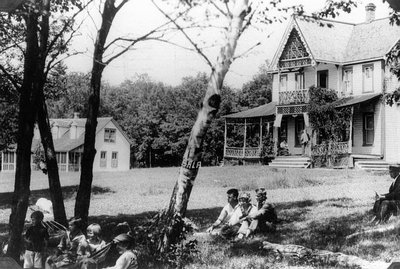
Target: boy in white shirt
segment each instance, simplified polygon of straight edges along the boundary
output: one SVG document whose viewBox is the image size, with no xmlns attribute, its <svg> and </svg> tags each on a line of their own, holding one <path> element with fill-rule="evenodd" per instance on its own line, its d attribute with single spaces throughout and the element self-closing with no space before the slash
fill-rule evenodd
<svg viewBox="0 0 400 269">
<path fill-rule="evenodd" d="M 238 195 L 238 190 L 236 189 L 229 189 L 227 192 L 227 198 L 228 202 L 221 211 L 221 212 L 218 218 L 212 225 L 212 226 L 207 229 L 207 232 L 211 233 L 215 235 L 221 233 L 221 229 L 215 229 L 217 228 L 228 224 L 232 224 L 232 222 L 236 222 L 236 219 L 233 219 L 232 217 L 236 211 L 241 211 L 239 210 Z"/>
</svg>

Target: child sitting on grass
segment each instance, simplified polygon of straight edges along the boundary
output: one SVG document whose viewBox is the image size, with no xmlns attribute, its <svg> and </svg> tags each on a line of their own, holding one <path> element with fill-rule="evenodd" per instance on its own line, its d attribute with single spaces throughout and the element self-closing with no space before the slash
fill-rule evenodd
<svg viewBox="0 0 400 269">
<path fill-rule="evenodd" d="M 87 257 L 83 258 L 81 262 L 81 269 L 92 268 L 96 268 L 98 263 L 102 262 L 105 258 L 106 252 L 104 253 L 104 257 L 97 258 L 96 260 L 91 258 L 91 255 L 95 253 L 100 250 L 106 246 L 106 242 L 100 237 L 101 235 L 101 226 L 96 223 L 92 223 L 94 224 L 90 224 L 87 228 L 86 238 L 87 240 L 89 253 L 88 253 Z"/>
<path fill-rule="evenodd" d="M 47 229 L 42 225 L 42 221 L 45 215 L 40 211 L 34 211 L 31 215 L 31 220 L 32 224 L 27 230 L 24 237 L 26 244 L 26 250 L 24 254 L 24 264 L 23 268 L 25 269 L 32 268 L 39 269 L 43 268 L 43 260 L 47 247 L 49 236 Z"/>
<path fill-rule="evenodd" d="M 116 247 L 120 255 L 120 256 L 117 260 L 115 266 L 111 267 L 107 267 L 106 269 L 136 269 L 138 268 L 137 257 L 133 250 L 132 251 L 133 245 L 133 237 L 125 233 L 117 236 L 113 239 L 113 241 L 116 245 Z"/>
<path fill-rule="evenodd" d="M 57 247 L 57 251 L 56 255 L 49 257 L 46 262 L 46 269 L 63 268 L 76 268 L 80 260 L 87 255 L 88 251 L 88 244 L 84 235 L 81 230 L 82 223 L 81 219 L 73 217 L 69 222 L 69 229 L 63 237 Z"/>
</svg>

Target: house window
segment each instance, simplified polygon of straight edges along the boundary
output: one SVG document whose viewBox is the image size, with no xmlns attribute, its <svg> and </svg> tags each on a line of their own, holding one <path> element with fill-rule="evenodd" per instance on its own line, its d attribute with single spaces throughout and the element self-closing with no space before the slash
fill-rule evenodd
<svg viewBox="0 0 400 269">
<path fill-rule="evenodd" d="M 363 92 L 367 93 L 368 92 L 373 92 L 373 65 L 364 65 L 363 68 Z"/>
<path fill-rule="evenodd" d="M 318 71 L 317 74 L 317 86 L 321 88 L 328 88 L 328 70 L 324 70 L 322 71 Z"/>
<path fill-rule="evenodd" d="M 65 152 L 57 152 L 56 154 L 56 158 L 60 171 L 66 171 L 67 169 L 67 153 Z"/>
<path fill-rule="evenodd" d="M 280 91 L 287 91 L 287 82 L 288 78 L 287 75 L 281 75 L 280 78 Z"/>
<path fill-rule="evenodd" d="M 118 152 L 112 152 L 112 156 L 111 165 L 112 168 L 117 168 L 118 166 Z"/>
<path fill-rule="evenodd" d="M 305 88 L 304 81 L 305 81 L 304 77 L 304 73 L 299 73 L 295 74 L 295 84 L 296 90 L 301 90 Z"/>
<path fill-rule="evenodd" d="M 15 169 L 14 164 L 15 157 L 14 152 L 9 152 L 7 151 L 3 153 L 3 170 L 13 170 Z"/>
<path fill-rule="evenodd" d="M 68 170 L 71 171 L 75 171 L 75 172 L 79 171 L 80 167 L 80 153 L 78 152 L 69 152 L 69 166 Z"/>
<path fill-rule="evenodd" d="M 352 95 L 353 93 L 353 72 L 352 68 L 347 68 L 343 70 L 343 94 L 346 95 Z"/>
<path fill-rule="evenodd" d="M 302 117 L 297 116 L 295 119 L 295 145 L 296 147 L 300 147 L 301 145 L 301 139 L 302 131 L 304 128 L 304 121 Z"/>
<path fill-rule="evenodd" d="M 374 139 L 374 114 L 372 113 L 366 113 L 364 114 L 363 131 L 363 145 L 365 146 L 369 146 L 373 145 Z"/>
<path fill-rule="evenodd" d="M 116 129 L 114 129 L 106 128 L 104 132 L 104 142 L 113 143 L 115 143 L 116 139 Z"/>
<path fill-rule="evenodd" d="M 106 151 L 101 151 L 100 156 L 100 167 L 104 167 L 103 168 L 107 166 L 107 160 Z"/>
</svg>

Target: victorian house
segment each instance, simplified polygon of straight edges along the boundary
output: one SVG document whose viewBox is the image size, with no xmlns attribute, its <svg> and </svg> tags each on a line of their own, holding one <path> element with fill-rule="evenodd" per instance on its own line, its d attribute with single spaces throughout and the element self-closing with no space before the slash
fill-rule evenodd
<svg viewBox="0 0 400 269">
<path fill-rule="evenodd" d="M 341 99 L 337 107 L 347 107 L 351 108 L 352 117 L 347 135 L 344 141 L 335 144 L 331 150 L 341 154 L 348 154 L 350 166 L 366 160 L 371 160 L 371 168 L 378 159 L 385 163 L 400 162 L 400 144 L 397 140 L 400 135 L 400 107 L 396 104 L 388 107 L 381 98 L 385 92 L 394 91 L 399 85 L 397 78 L 391 74 L 389 68 L 385 63 L 385 55 L 392 50 L 399 40 L 400 36 L 400 26 L 390 25 L 389 18 L 375 19 L 375 5 L 369 3 L 366 7 L 366 17 L 365 22 L 357 24 L 322 19 L 317 21 L 310 17 L 293 15 L 288 25 L 273 59 L 269 71 L 273 77 L 272 101 L 269 105 L 268 112 L 270 112 L 271 106 L 275 106 L 274 119 L 273 137 L 276 142 L 286 141 L 290 154 L 295 156 L 301 154 L 300 135 L 304 128 L 311 136 L 315 133 L 308 116 L 309 90 L 311 86 L 333 89 Z M 321 149 L 319 141 L 312 136 L 309 156 L 318 154 Z M 245 112 L 241 112 L 226 117 L 237 118 L 246 117 Z M 272 116 L 266 111 L 259 111 L 260 115 Z"/>
</svg>

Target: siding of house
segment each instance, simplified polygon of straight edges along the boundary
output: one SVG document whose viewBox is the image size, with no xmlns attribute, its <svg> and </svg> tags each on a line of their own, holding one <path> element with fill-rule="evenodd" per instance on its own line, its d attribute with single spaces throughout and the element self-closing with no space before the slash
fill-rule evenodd
<svg viewBox="0 0 400 269">
<path fill-rule="evenodd" d="M 354 135 L 352 151 L 353 154 L 364 154 L 381 155 L 383 154 L 382 149 L 382 115 L 381 104 L 378 100 L 375 105 L 364 106 L 359 109 L 355 109 L 353 119 L 353 125 Z M 362 114 L 366 112 L 374 112 L 374 141 L 373 145 L 369 146 L 363 146 L 363 125 L 364 123 Z"/>
<path fill-rule="evenodd" d="M 395 104 L 391 107 L 389 106 L 385 106 L 385 145 L 386 143 L 385 152 L 385 160 L 390 163 L 400 163 L 400 106 Z"/>
<path fill-rule="evenodd" d="M 97 151 L 96 154 L 93 167 L 95 171 L 116 171 L 129 170 L 130 166 L 130 144 L 122 134 L 116 127 L 111 120 L 96 136 L 96 142 L 95 147 Z M 116 139 L 115 143 L 104 142 L 104 130 L 107 128 L 116 129 Z M 118 167 L 115 168 L 111 167 L 111 162 L 112 152 L 118 152 Z M 101 151 L 106 151 L 106 166 L 101 168 L 100 164 L 100 157 Z"/>
<path fill-rule="evenodd" d="M 272 92 L 272 101 L 274 102 L 278 102 L 279 100 L 279 94 L 278 90 L 279 88 L 278 84 L 279 80 L 278 78 L 278 74 L 273 74 Z"/>
<path fill-rule="evenodd" d="M 373 62 L 346 66 L 347 67 L 352 67 L 353 71 L 353 95 L 357 95 L 373 93 L 380 93 L 382 90 L 383 81 L 381 61 L 377 61 Z M 371 92 L 364 92 L 363 83 L 363 66 L 365 66 L 366 65 L 373 65 L 373 91 Z"/>
</svg>

